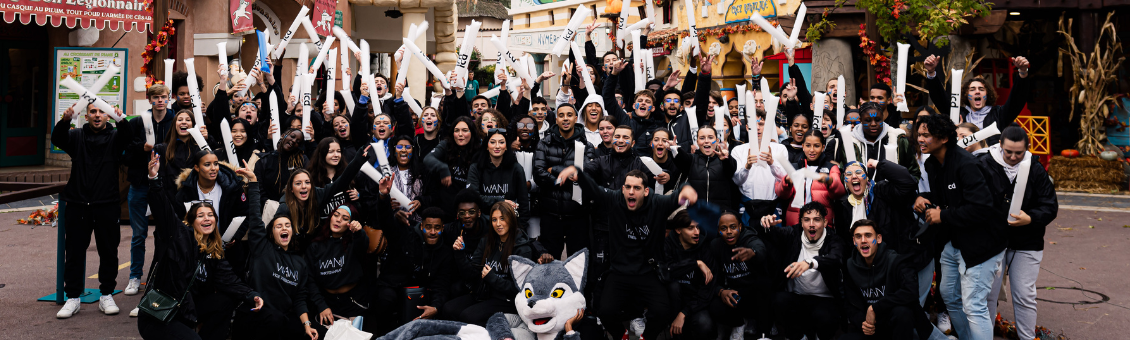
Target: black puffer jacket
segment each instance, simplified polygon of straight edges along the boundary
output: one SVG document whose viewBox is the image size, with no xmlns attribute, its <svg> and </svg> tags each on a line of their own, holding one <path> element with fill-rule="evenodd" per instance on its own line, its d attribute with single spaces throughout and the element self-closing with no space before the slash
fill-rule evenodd
<svg viewBox="0 0 1130 340">
<path fill-rule="evenodd" d="M 915 240 L 919 225 L 913 213 L 913 204 L 917 196 L 917 182 L 904 167 L 884 159 L 879 161 L 875 171 L 880 180 L 874 183 L 871 191 L 864 199 L 867 206 L 867 218 L 876 222 L 884 236 L 884 243 L 887 249 L 893 250 L 902 255 L 911 255 L 914 261 L 910 264 L 919 270 L 932 258 L 933 240 Z M 833 209 L 837 225 L 842 227 L 839 235 L 845 244 L 853 244 L 849 230 L 852 223 L 853 208 L 848 200 L 850 189 L 848 194 L 834 202 Z M 847 247 L 846 259 L 854 249 Z M 851 185 L 845 182 L 845 186 Z"/>
<path fill-rule="evenodd" d="M 99 131 L 95 131 L 87 124 L 80 128 L 70 129 L 70 121 L 60 119 L 52 131 L 52 143 L 64 151 L 71 157 L 72 163 L 69 179 L 60 197 L 64 202 L 90 205 L 91 204 L 111 203 L 115 204 L 119 203 L 118 167 L 124 150 L 133 137 L 130 124 L 119 123 L 117 130 L 108 126 Z"/>
<path fill-rule="evenodd" d="M 574 157 L 575 141 L 580 141 L 586 145 L 583 159 L 589 163 L 594 157 L 594 148 L 584 140 L 583 125 L 575 124 L 571 138 L 563 138 L 558 127 L 552 127 L 546 134 L 545 138 L 540 141 L 534 156 L 534 177 L 540 189 L 539 207 L 543 215 L 547 214 L 551 216 L 565 216 L 583 213 L 580 204 L 572 200 L 573 182 L 569 181 L 559 186 L 555 184 L 558 175 L 566 168 L 574 165 Z"/>
<path fill-rule="evenodd" d="M 248 202 L 244 189 L 244 179 L 235 173 L 234 169 L 226 163 L 220 163 L 216 184 L 222 191 L 220 201 L 211 203 L 219 208 L 218 229 L 221 234 L 227 230 L 232 220 L 238 216 L 247 216 Z M 175 197 L 178 202 L 189 202 L 200 200 L 198 186 L 198 173 L 192 169 L 185 169 L 176 180 L 177 189 Z M 241 239 L 246 231 L 247 222 L 244 222 L 233 239 Z M 174 209 L 180 217 L 185 215 L 184 206 L 180 205 Z"/>
<path fill-rule="evenodd" d="M 1042 251 L 1044 247 L 1043 239 L 1047 226 L 1057 218 L 1059 206 L 1054 186 L 1049 175 L 1038 160 L 1033 156 L 1023 200 L 1020 209 L 1031 217 L 1031 223 L 1025 226 L 1013 227 L 1007 227 L 1008 248 L 1014 250 Z M 1010 208 L 1016 183 L 1009 180 L 1002 166 L 994 160 L 992 154 L 985 153 L 977 156 L 979 160 L 991 175 L 986 179 L 1006 210 Z"/>
<path fill-rule="evenodd" d="M 624 183 L 628 172 L 635 170 L 640 170 L 650 175 L 644 182 L 645 187 L 653 187 L 654 180 L 651 172 L 640 159 L 640 155 L 633 149 L 629 149 L 623 153 L 618 153 L 612 152 L 606 155 L 596 157 L 585 165 L 585 170 L 597 183 L 606 188 L 613 189 L 620 188 Z"/>
<path fill-rule="evenodd" d="M 184 224 L 178 210 L 183 210 L 183 204 L 171 201 L 168 192 L 163 189 L 163 181 L 158 178 L 149 181 L 149 201 L 156 227 L 154 233 L 155 250 L 153 267 L 156 271 L 151 277 L 147 289 L 155 289 L 165 294 L 178 298 L 185 294 L 185 290 L 194 273 L 197 273 L 192 289 L 177 309 L 177 317 L 193 323 L 197 321 L 194 300 L 196 294 L 222 293 L 235 301 L 243 301 L 252 302 L 259 294 L 255 292 L 234 273 L 231 266 L 226 259 L 213 258 L 210 254 L 202 253 L 194 235 L 193 227 Z M 197 269 L 197 262 L 203 267 Z"/>
<path fill-rule="evenodd" d="M 733 198 L 734 186 L 732 178 L 737 168 L 737 164 L 733 158 L 719 159 L 719 155 L 707 156 L 700 151 L 693 153 L 680 152 L 674 160 L 681 173 L 686 174 L 687 178 L 687 183 L 695 189 L 701 199 L 732 211 L 737 211 L 739 202 Z"/>
</svg>

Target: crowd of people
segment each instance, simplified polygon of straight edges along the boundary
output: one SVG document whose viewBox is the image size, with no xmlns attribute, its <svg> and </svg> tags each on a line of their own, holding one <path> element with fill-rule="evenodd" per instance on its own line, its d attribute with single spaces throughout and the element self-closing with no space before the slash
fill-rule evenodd
<svg viewBox="0 0 1130 340">
<path fill-rule="evenodd" d="M 782 87 L 777 105 L 766 105 L 758 60 L 747 70 L 755 100 L 745 106 L 710 89 L 719 67 L 705 53 L 685 75 L 677 70 L 635 89 L 641 66 L 612 52 L 598 56 L 590 40 L 583 56 L 572 56 L 552 103 L 541 96 L 541 83 L 557 75 L 547 71 L 533 82 L 500 73 L 498 97 L 470 96 L 453 73 L 437 107 L 404 101 L 404 86 L 378 74 L 371 89 L 359 76 L 352 80 L 352 95 L 321 96 L 309 111 L 283 81 L 277 60 L 270 61 L 271 72 L 255 73 L 258 89 L 230 83 L 226 64 L 218 70 L 221 80 L 202 116 L 194 115 L 189 75 L 179 72 L 171 83 L 147 88 L 152 114 L 111 125 L 109 115 L 92 104 L 83 112 L 66 111 L 52 132 L 52 142 L 72 158 L 71 176 L 64 191 L 66 234 L 65 304 L 56 316 L 67 319 L 80 311 L 85 253 L 93 233 L 99 254 L 100 312 L 118 314 L 114 298 L 118 242 L 118 166 L 128 167 L 131 265 L 125 295 L 158 294 L 177 300 L 171 308 L 134 308 L 139 332 L 146 339 L 319 339 L 334 320 L 364 316 L 363 329 L 379 336 L 415 319 L 441 319 L 483 325 L 493 313 L 515 313 L 516 284 L 507 259 L 514 255 L 544 264 L 589 249 L 584 327 L 569 328 L 585 339 L 618 339 L 631 331 L 649 340 L 782 337 L 790 339 L 945 339 L 948 325 L 959 340 L 991 339 L 997 292 L 1007 272 L 1020 339 L 1033 339 L 1036 319 L 1035 284 L 1042 256 L 1044 231 L 1059 210 L 1050 177 L 1028 151 L 1027 132 L 1013 123 L 1030 96 L 1029 65 L 1023 56 L 1011 59 L 1017 70 L 1007 102 L 998 106 L 993 85 L 977 75 L 962 82 L 959 123 L 949 118 L 950 100 L 933 55 L 925 63 L 932 104 L 904 116 L 894 106 L 905 97 L 884 84 L 873 85 L 858 104 L 837 96 L 832 79 L 824 107 L 813 107 L 813 95 L 789 52 L 788 84 Z M 994 123 L 1001 133 L 963 147 L 957 143 Z M 71 117 L 85 113 L 87 124 L 71 128 Z M 145 249 L 149 226 L 153 225 L 154 249 Z M 840 125 L 834 113 L 841 107 L 848 111 Z M 148 128 L 157 142 L 147 143 Z"/>
</svg>

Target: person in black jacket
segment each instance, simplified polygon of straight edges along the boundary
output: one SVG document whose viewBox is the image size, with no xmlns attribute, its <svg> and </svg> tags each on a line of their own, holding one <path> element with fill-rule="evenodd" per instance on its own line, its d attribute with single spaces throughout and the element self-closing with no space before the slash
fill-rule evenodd
<svg viewBox="0 0 1130 340">
<path fill-rule="evenodd" d="M 582 125 L 576 124 L 577 112 L 573 105 L 563 104 L 557 108 L 557 126 L 551 129 L 539 143 L 534 155 L 534 176 L 540 191 L 539 204 L 541 223 L 541 235 L 537 238 L 555 258 L 561 255 L 563 250 L 567 249 L 570 255 L 589 245 L 589 224 L 587 211 L 581 210 L 581 198 L 573 197 L 574 182 L 570 181 L 561 186 L 556 185 L 557 176 L 566 168 L 573 166 L 578 152 L 581 152 L 581 159 L 586 162 L 593 159 L 593 146 L 585 142 Z M 583 149 L 578 149 L 577 145 L 583 145 Z"/>
<path fill-rule="evenodd" d="M 924 163 L 932 191 L 920 194 L 913 209 L 924 215 L 925 219 L 938 234 L 938 244 L 945 244 L 940 256 L 941 280 L 938 288 L 947 306 L 954 328 L 962 339 L 988 339 L 992 337 L 992 318 L 989 314 L 987 305 L 994 277 L 999 273 L 1007 242 L 1006 227 L 1007 209 L 994 199 L 999 193 L 994 192 L 988 181 L 988 171 L 968 152 L 956 145 L 956 128 L 948 117 L 933 115 L 917 121 L 915 126 L 922 153 L 932 155 Z"/>
<path fill-rule="evenodd" d="M 910 263 L 910 258 L 886 247 L 883 236 L 876 221 L 862 219 L 855 222 L 850 229 L 854 246 L 850 257 L 844 267 L 844 311 L 848 324 L 841 339 L 928 339 L 935 331 L 916 299 L 917 289 L 916 270 Z"/>
<path fill-rule="evenodd" d="M 423 158 L 427 173 L 440 180 L 425 181 L 426 200 L 422 203 L 427 207 L 433 206 L 441 208 L 446 212 L 454 212 L 455 206 L 452 199 L 461 190 L 468 187 L 467 179 L 470 168 L 482 148 L 482 134 L 470 117 L 462 116 L 454 120 L 448 135 L 433 151 Z M 449 215 L 444 218 L 449 220 L 453 219 L 454 215 Z"/>
<path fill-rule="evenodd" d="M 661 262 L 663 254 L 663 234 L 666 230 L 667 217 L 684 202 L 694 205 L 699 197 L 694 189 L 684 185 L 677 195 L 651 195 L 644 182 L 649 176 L 638 170 L 629 172 L 622 188 L 614 190 L 602 187 L 591 178 L 571 165 L 557 175 L 556 185 L 566 184 L 570 180 L 579 182 L 588 200 L 592 200 L 594 204 L 613 207 L 607 215 L 610 237 L 609 255 L 612 264 L 605 275 L 603 292 L 597 314 L 610 335 L 618 337 L 625 333 L 621 323 L 637 316 L 646 308 L 647 325 L 642 335 L 645 339 L 653 339 L 670 325 L 676 314 L 666 286 L 659 278 L 659 269 L 665 267 Z"/>
<path fill-rule="evenodd" d="M 728 210 L 737 210 L 739 201 L 734 199 L 733 194 L 734 185 L 732 179 L 737 168 L 735 160 L 729 156 L 729 151 L 724 141 L 719 141 L 715 129 L 711 126 L 701 126 L 697 133 L 697 150 L 692 153 L 680 152 L 675 157 L 675 162 L 680 172 L 686 175 L 688 184 L 695 188 L 696 192 L 700 193 L 705 201 L 710 202 Z"/>
<path fill-rule="evenodd" d="M 147 144 L 144 124 L 141 118 L 128 120 L 131 125 L 131 130 L 136 132 L 133 139 L 127 147 L 126 152 L 126 159 L 128 163 L 127 178 L 130 184 L 128 199 L 129 216 L 132 233 L 130 248 L 131 263 L 128 283 L 124 292 L 127 296 L 137 294 L 140 288 L 145 258 L 145 241 L 148 235 L 148 219 L 146 215 L 147 205 L 148 183 L 145 177 L 148 161 L 147 156 L 156 144 Z M 167 107 L 170 97 L 169 88 L 162 84 L 155 84 L 146 90 L 146 96 L 151 106 L 151 126 L 153 127 L 155 140 L 166 135 L 171 128 L 174 114 L 172 110 Z"/>
<path fill-rule="evenodd" d="M 1002 130 L 1001 143 L 989 147 L 987 153 L 979 157 L 979 161 L 990 173 L 988 181 L 998 195 L 1011 205 L 1016 198 L 1022 200 L 1017 213 L 1009 215 L 1007 236 L 1008 244 L 1004 257 L 1004 269 L 996 277 L 990 297 L 998 296 L 1004 272 L 1008 272 L 1017 331 L 1021 339 L 1034 339 L 1036 326 L 1036 282 L 1042 259 L 1044 244 L 1043 239 L 1046 228 L 1057 216 L 1059 207 L 1054 186 L 1050 177 L 1035 157 L 1029 151 L 1029 140 L 1025 130 L 1015 124 Z M 1031 159 L 1023 197 L 1015 198 L 1015 188 L 1024 159 Z M 995 301 L 989 301 L 990 316 L 995 316 L 997 310 Z"/>
<path fill-rule="evenodd" d="M 771 326 L 771 317 L 772 281 L 766 270 L 766 262 L 767 254 L 765 245 L 753 230 L 742 225 L 739 217 L 734 211 L 724 211 L 718 221 L 719 237 L 710 243 L 710 256 L 714 272 L 718 274 L 717 288 L 711 290 L 711 295 L 719 297 L 710 303 L 710 312 L 714 319 L 721 325 L 733 328 L 731 338 L 742 336 L 746 327 L 755 328 L 753 334 L 769 333 Z M 744 324 L 746 319 L 754 319 L 756 324 Z"/>
<path fill-rule="evenodd" d="M 917 163 L 915 147 L 906 134 L 896 126 L 888 125 L 883 118 L 886 114 L 878 104 L 868 102 L 859 107 L 859 113 L 862 124 L 853 127 L 851 137 L 852 145 L 843 144 L 843 147 L 853 147 L 855 159 L 846 159 L 846 155 L 841 148 L 840 157 L 832 158 L 841 164 L 855 161 L 866 163 L 870 160 L 888 159 L 906 168 L 915 179 L 920 178 L 920 170 Z M 864 169 L 876 180 L 884 179 L 871 169 Z M 889 146 L 895 146 L 896 151 L 894 155 L 888 155 Z"/>
<path fill-rule="evenodd" d="M 314 304 L 313 310 L 318 312 L 318 320 L 321 325 L 327 327 L 332 325 L 337 316 L 351 319 L 366 313 L 370 306 L 371 296 L 371 285 L 364 280 L 364 266 L 363 261 L 369 245 L 369 239 L 360 222 L 351 218 L 356 208 L 347 203 L 335 209 L 329 219 L 325 220 L 319 229 L 318 234 L 306 249 L 304 257 L 309 266 L 309 276 L 318 289 L 314 298 L 310 299 Z"/>
<path fill-rule="evenodd" d="M 291 246 L 299 252 L 304 251 L 310 240 L 316 236 L 317 228 L 333 212 L 324 210 L 327 205 L 335 205 L 340 206 L 348 202 L 348 195 L 343 194 L 349 187 L 353 179 L 358 174 L 368 155 L 370 147 L 366 147 L 361 153 L 357 154 L 339 177 L 324 186 L 312 186 L 311 173 L 304 169 L 299 169 L 293 172 L 288 180 L 283 198 L 279 203 L 275 216 L 288 216 L 297 231 Z"/>
<path fill-rule="evenodd" d="M 392 220 L 391 207 L 388 195 L 392 180 L 381 179 L 380 187 L 382 198 L 378 213 L 384 227 L 384 235 L 390 241 L 386 259 L 382 263 L 381 272 L 375 291 L 374 305 L 379 307 L 374 311 L 373 323 L 366 322 L 367 331 L 377 334 L 384 334 L 398 326 L 416 319 L 434 319 L 438 317 L 447 301 L 450 277 L 454 271 L 454 258 L 451 246 L 443 244 L 441 235 L 444 229 L 443 221 L 444 211 L 435 207 L 425 208 L 420 214 L 424 222 L 410 226 Z M 412 294 L 423 294 L 411 299 Z"/>
<path fill-rule="evenodd" d="M 236 307 L 236 302 L 243 301 L 251 303 L 253 310 L 260 310 L 264 305 L 263 299 L 237 276 L 226 258 L 219 231 L 216 227 L 218 221 L 214 203 L 198 202 L 189 207 L 184 219 L 179 218 L 182 207 L 179 200 L 171 200 L 158 175 L 160 157 L 152 150 L 148 170 L 151 207 L 156 226 L 155 233 L 154 271 L 151 275 L 146 289 L 159 291 L 170 296 L 186 296 L 180 302 L 173 320 L 166 324 L 146 314 L 139 315 L 138 330 L 144 339 L 188 338 L 227 340 L 232 314 Z M 191 289 L 186 295 L 186 290 L 191 283 Z"/>
<path fill-rule="evenodd" d="M 456 196 L 457 219 L 446 224 L 443 229 L 448 232 L 443 237 L 441 242 L 446 245 L 451 245 L 457 264 L 473 263 L 474 250 L 479 248 L 479 243 L 487 237 L 487 231 L 491 227 L 490 219 L 483 209 L 481 196 L 472 189 L 463 189 Z M 479 281 L 480 276 L 476 276 L 477 272 L 469 271 L 461 271 L 459 277 L 453 279 L 453 284 L 449 292 L 451 296 L 462 296 L 471 292 Z"/>
<path fill-rule="evenodd" d="M 772 304 L 779 310 L 777 322 L 788 339 L 798 339 L 804 336 L 811 338 L 831 339 L 841 323 L 837 299 L 841 298 L 841 274 L 843 246 L 834 229 L 827 227 L 827 210 L 821 203 L 813 201 L 800 208 L 801 223 L 788 227 L 770 227 L 781 222 L 774 214 L 762 217 L 761 222 L 766 240 L 776 252 L 777 264 L 769 272 L 785 272 L 784 290 L 777 293 Z"/>
<path fill-rule="evenodd" d="M 708 243 L 711 235 L 703 235 L 697 223 L 690 219 L 686 210 L 677 212 L 670 221 L 673 232 L 668 235 L 664 242 L 664 261 L 670 282 L 667 283 L 673 303 L 679 311 L 671 325 L 670 332 L 673 338 L 684 339 L 716 339 L 715 323 L 708 308 L 714 299 L 715 282 L 711 268 L 711 260 Z"/>
<path fill-rule="evenodd" d="M 1004 105 L 996 105 L 996 91 L 992 83 L 980 76 L 971 76 L 963 82 L 961 91 L 962 95 L 958 102 L 961 106 L 961 117 L 963 122 L 972 122 L 982 129 L 994 123 L 1000 128 L 1006 127 L 1012 124 L 1023 110 L 1032 95 L 1032 81 L 1028 77 L 1030 64 L 1026 57 L 1017 56 L 1009 59 L 1016 71 L 1011 79 L 1012 86 L 1009 92 L 1009 97 Z M 931 54 L 924 62 L 927 79 L 927 89 L 932 100 L 940 112 L 949 112 L 953 101 L 948 96 L 952 91 L 947 90 L 942 78 L 937 76 L 935 70 L 941 59 Z M 987 140 L 990 146 L 999 142 L 999 136 L 993 136 Z"/>
<path fill-rule="evenodd" d="M 212 138 L 206 128 L 198 129 L 208 145 L 199 145 L 188 130 L 198 125 L 191 110 L 186 109 L 177 112 L 173 117 L 172 124 L 166 136 L 155 136 L 164 140 L 153 148 L 163 157 L 161 174 L 165 181 L 164 188 L 172 193 L 176 191 L 175 179 L 186 169 L 191 169 L 194 165 L 189 160 L 193 154 L 203 149 L 219 150 L 222 146 Z"/>
<path fill-rule="evenodd" d="M 87 111 L 87 124 L 75 129 L 70 128 L 71 120 L 75 112 L 68 108 L 52 129 L 52 143 L 70 156 L 72 165 L 69 179 L 59 199 L 65 203 L 66 239 L 65 271 L 63 279 L 67 302 L 57 314 L 57 318 L 68 318 L 79 311 L 80 305 L 79 297 L 84 293 L 86 254 L 92 233 L 96 239 L 99 258 L 99 289 L 101 293 L 99 309 L 108 315 L 117 314 L 119 310 L 111 296 L 116 284 L 120 230 L 118 226 L 119 202 L 118 168 L 123 152 L 134 137 L 130 124 L 118 122 L 117 129 L 110 128 L 108 115 L 92 103 L 84 107 Z M 122 116 L 121 110 L 116 109 L 118 117 Z"/>
<path fill-rule="evenodd" d="M 518 227 L 524 230 L 528 228 L 530 215 L 529 211 L 530 205 L 527 183 L 524 168 L 517 161 L 514 151 L 509 148 L 512 140 L 508 139 L 507 129 L 501 128 L 492 128 L 487 133 L 487 137 L 484 143 L 485 150 L 479 153 L 479 160 L 471 165 L 467 178 L 468 188 L 477 192 L 485 205 L 493 205 L 498 202 L 506 202 L 516 209 L 519 223 Z"/>
<path fill-rule="evenodd" d="M 263 206 L 267 200 L 280 201 L 288 185 L 287 180 L 291 177 L 291 173 L 296 170 L 305 168 L 308 159 L 302 151 L 303 137 L 301 130 L 290 129 L 282 134 L 276 149 L 259 155 L 260 159 L 256 163 L 254 167 L 256 177 L 264 180 L 262 186 L 262 198 L 258 205 Z"/>
<path fill-rule="evenodd" d="M 174 182 L 177 186 L 174 198 L 180 202 L 193 202 L 204 201 L 213 203 L 217 219 L 219 235 L 227 232 L 233 219 L 238 216 L 247 216 L 248 203 L 244 188 L 244 180 L 235 172 L 235 168 L 229 164 L 219 162 L 216 154 L 211 150 L 200 150 L 193 154 L 189 161 L 194 167 L 182 171 Z M 246 273 L 247 247 L 241 240 L 246 232 L 247 223 L 243 222 L 238 228 L 235 235 L 225 247 L 228 258 L 235 272 L 242 277 Z M 182 205 L 174 209 L 179 215 L 185 212 Z"/>
<path fill-rule="evenodd" d="M 537 241 L 530 240 L 518 223 L 518 214 L 508 202 L 496 202 L 491 208 L 489 213 L 492 229 L 477 246 L 470 262 L 466 261 L 467 257 L 457 257 L 460 271 L 469 272 L 479 277 L 480 281 L 472 293 L 448 301 L 444 308 L 445 319 L 485 326 L 488 318 L 496 313 L 516 313 L 514 299 L 519 290 L 509 269 L 510 256 L 518 256 L 537 262 L 544 250 Z M 455 243 L 455 251 L 464 251 L 460 243 Z"/>
</svg>

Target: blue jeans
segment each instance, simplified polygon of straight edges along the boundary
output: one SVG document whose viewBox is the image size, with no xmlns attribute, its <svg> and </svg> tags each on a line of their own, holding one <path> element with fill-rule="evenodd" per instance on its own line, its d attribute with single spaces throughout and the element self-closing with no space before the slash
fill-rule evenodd
<svg viewBox="0 0 1130 340">
<path fill-rule="evenodd" d="M 918 271 L 919 295 L 919 301 L 921 306 L 924 306 L 930 290 L 933 281 L 934 269 L 935 268 L 933 259 L 931 259 L 925 267 Z M 932 334 L 927 338 L 930 340 L 944 340 L 948 339 L 937 327 L 936 325 L 932 325 Z"/>
<path fill-rule="evenodd" d="M 148 218 L 146 214 L 147 207 L 148 185 L 131 185 L 128 194 L 128 203 L 130 222 L 132 231 L 132 235 L 130 249 L 130 255 L 131 261 L 129 279 L 142 278 L 145 257 L 145 244 L 148 232 Z"/>
<path fill-rule="evenodd" d="M 988 300 L 994 280 L 1001 270 L 1004 251 L 973 267 L 967 267 L 961 255 L 961 251 L 953 247 L 952 242 L 946 244 L 940 258 L 941 270 L 940 292 L 949 312 L 952 324 L 960 339 L 967 340 L 993 340 L 993 322 L 988 309 Z"/>
</svg>

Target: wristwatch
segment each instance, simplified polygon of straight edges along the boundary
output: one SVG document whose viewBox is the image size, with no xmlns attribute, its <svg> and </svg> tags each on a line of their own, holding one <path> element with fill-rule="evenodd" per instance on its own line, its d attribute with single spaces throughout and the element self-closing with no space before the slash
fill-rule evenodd
<svg viewBox="0 0 1130 340">
<path fill-rule="evenodd" d="M 303 322 L 304 326 L 309 326 L 311 325 L 311 321 L 308 320 Z"/>
<path fill-rule="evenodd" d="M 805 264 L 806 263 L 809 265 L 810 269 L 815 268 L 814 261 L 815 260 L 808 259 L 810 260 L 805 260 Z"/>
</svg>

